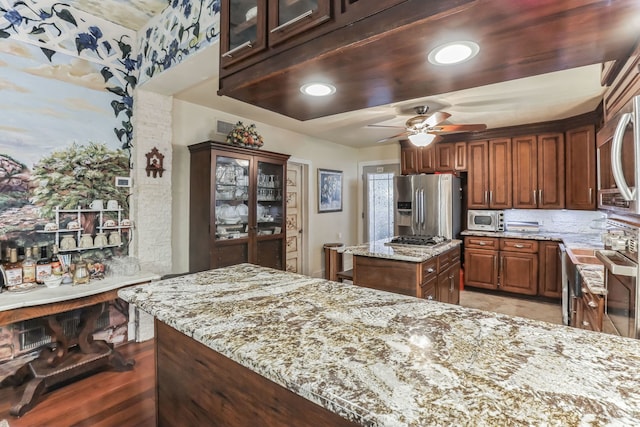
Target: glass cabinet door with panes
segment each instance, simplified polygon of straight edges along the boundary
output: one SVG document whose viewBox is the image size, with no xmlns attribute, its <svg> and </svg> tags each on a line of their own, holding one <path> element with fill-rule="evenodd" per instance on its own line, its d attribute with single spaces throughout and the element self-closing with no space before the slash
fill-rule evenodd
<svg viewBox="0 0 640 427">
<path fill-rule="evenodd" d="M 229 144 L 207 141 L 189 146 L 191 156 L 190 183 L 190 217 L 189 229 L 190 243 L 189 258 L 190 272 L 199 271 L 247 262 L 271 268 L 284 269 L 286 258 L 286 203 L 285 199 L 287 155 L 254 149 L 238 147 Z"/>
</svg>

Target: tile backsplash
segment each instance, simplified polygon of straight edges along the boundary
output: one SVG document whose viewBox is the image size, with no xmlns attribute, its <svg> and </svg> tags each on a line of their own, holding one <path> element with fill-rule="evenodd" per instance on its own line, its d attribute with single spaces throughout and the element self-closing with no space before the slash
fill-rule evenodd
<svg viewBox="0 0 640 427">
<path fill-rule="evenodd" d="M 597 233 L 602 223 L 601 219 L 606 218 L 606 213 L 598 211 L 564 210 L 512 209 L 508 209 L 504 211 L 505 215 L 505 224 L 511 221 L 537 221 L 540 225 L 540 230 L 550 232 L 589 233 Z"/>
</svg>

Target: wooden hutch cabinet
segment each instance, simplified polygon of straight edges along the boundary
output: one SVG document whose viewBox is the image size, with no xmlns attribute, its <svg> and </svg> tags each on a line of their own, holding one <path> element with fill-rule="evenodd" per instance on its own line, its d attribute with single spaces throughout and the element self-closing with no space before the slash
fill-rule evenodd
<svg viewBox="0 0 640 427">
<path fill-rule="evenodd" d="M 190 146 L 190 230 L 189 271 L 194 272 L 246 262 L 278 269 L 285 269 L 286 253 L 285 232 L 286 210 L 285 195 L 287 155 L 259 150 L 237 147 L 222 143 L 207 141 Z"/>
</svg>

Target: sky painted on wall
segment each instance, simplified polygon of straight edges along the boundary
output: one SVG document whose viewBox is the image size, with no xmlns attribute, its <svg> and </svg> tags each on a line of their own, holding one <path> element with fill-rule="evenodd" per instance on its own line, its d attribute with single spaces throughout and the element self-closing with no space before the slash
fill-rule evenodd
<svg viewBox="0 0 640 427">
<path fill-rule="evenodd" d="M 75 142 L 83 144 L 90 142 L 103 143 L 114 150 L 122 146 L 114 132 L 122 119 L 116 119 L 110 104 L 116 97 L 105 89 L 104 80 L 100 74 L 100 65 L 59 53 L 49 62 L 39 47 L 0 38 L 0 152 L 26 164 L 31 169 L 34 163 L 46 154 L 66 147 Z"/>
</svg>

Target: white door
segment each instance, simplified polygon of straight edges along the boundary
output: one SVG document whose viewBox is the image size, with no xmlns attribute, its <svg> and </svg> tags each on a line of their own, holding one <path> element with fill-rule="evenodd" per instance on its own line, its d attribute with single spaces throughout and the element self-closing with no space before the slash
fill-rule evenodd
<svg viewBox="0 0 640 427">
<path fill-rule="evenodd" d="M 397 164 L 383 164 L 385 165 L 363 166 L 363 175 L 364 211 L 363 216 L 365 241 L 373 241 L 394 236 L 394 189 L 393 176 L 400 174 L 400 166 Z"/>
<path fill-rule="evenodd" d="M 287 168 L 286 205 L 287 210 L 286 227 L 286 272 L 302 273 L 303 245 L 302 246 L 303 231 L 302 227 L 304 210 L 302 205 L 304 187 L 303 184 L 303 165 L 294 163 L 288 163 Z"/>
</svg>

